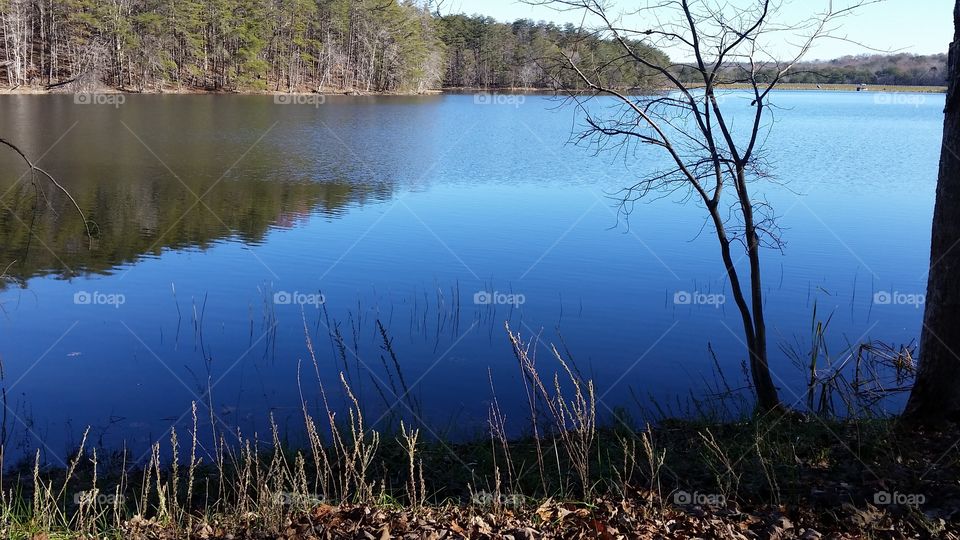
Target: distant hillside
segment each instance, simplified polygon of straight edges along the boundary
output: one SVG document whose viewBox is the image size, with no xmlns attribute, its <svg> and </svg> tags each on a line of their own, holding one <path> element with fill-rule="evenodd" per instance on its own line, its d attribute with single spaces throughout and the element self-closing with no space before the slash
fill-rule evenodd
<svg viewBox="0 0 960 540">
<path fill-rule="evenodd" d="M 792 83 L 847 84 L 931 86 L 945 86 L 947 54 L 927 55 L 917 55 L 905 54 L 882 55 L 878 54 L 870 55 L 845 56 L 834 60 L 806 62 L 797 65 L 792 73 L 785 77 L 783 82 Z M 692 66 L 684 66 L 678 70 L 684 80 L 695 81 L 697 76 Z M 736 70 L 730 69 L 729 80 L 736 80 L 737 76 Z M 765 70 L 771 76 L 773 69 Z"/>
<path fill-rule="evenodd" d="M 873 54 L 869 55 L 847 56 L 838 59 L 801 63 L 782 81 L 789 83 L 827 84 L 863 84 L 919 86 L 946 86 L 947 62 L 947 54 L 918 55 L 914 54 Z M 679 69 L 680 77 L 688 81 L 697 81 L 697 75 L 693 67 L 686 66 Z M 735 81 L 740 74 L 731 68 L 729 75 L 730 81 Z M 760 70 L 769 72 L 767 78 L 773 74 L 773 70 Z"/>
<path fill-rule="evenodd" d="M 940 86 L 945 85 L 947 54 L 928 55 L 896 54 L 894 55 L 869 55 L 847 56 L 828 61 L 806 63 L 799 67 L 799 71 L 788 78 L 788 82 L 814 82 L 844 84 L 856 84 L 860 83 L 890 85 L 933 85 Z"/>
</svg>

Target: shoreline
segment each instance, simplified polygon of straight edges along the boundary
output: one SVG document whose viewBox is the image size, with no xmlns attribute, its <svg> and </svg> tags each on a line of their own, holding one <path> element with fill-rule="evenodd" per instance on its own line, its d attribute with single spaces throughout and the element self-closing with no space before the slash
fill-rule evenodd
<svg viewBox="0 0 960 540">
<path fill-rule="evenodd" d="M 558 538 L 585 537 L 620 538 L 629 531 L 641 539 L 690 535 L 705 538 L 779 538 L 784 539 L 861 538 L 864 533 L 895 530 L 913 537 L 939 537 L 960 532 L 953 505 L 960 491 L 950 480 L 958 472 L 955 460 L 933 470 L 926 463 L 951 451 L 957 431 L 915 437 L 897 432 L 894 419 L 833 420 L 799 415 L 753 417 L 719 423 L 702 420 L 664 420 L 658 427 L 622 425 L 592 431 L 582 447 L 558 434 L 506 440 L 494 436 L 454 445 L 422 436 L 416 427 L 325 445 L 317 435 L 313 449 L 286 446 L 278 440 L 235 453 L 222 446 L 214 457 L 196 451 L 196 429 L 164 443 L 181 447 L 180 463 L 160 459 L 158 447 L 144 463 L 129 463 L 123 454 L 95 453 L 94 448 L 78 447 L 68 467 L 42 468 L 28 461 L 6 473 L 6 481 L 17 488 L 11 499 L 0 502 L 6 518 L 0 522 L 11 538 L 38 532 L 111 538 L 296 538 L 306 540 L 333 537 L 389 538 L 391 534 L 456 538 Z M 583 464 L 571 444 L 586 451 Z"/>
<path fill-rule="evenodd" d="M 104 88 L 79 92 L 66 91 L 62 88 L 50 89 L 43 87 L 29 87 L 0 88 L 0 95 L 65 95 L 83 93 L 129 95 L 261 95 L 266 96 L 289 95 L 305 95 L 331 97 L 339 96 L 352 97 L 369 97 L 394 96 L 398 97 L 429 96 L 484 93 L 491 94 L 535 94 L 556 95 L 558 91 L 547 88 L 523 87 L 496 88 L 480 87 L 448 87 L 417 92 L 369 92 L 353 90 L 310 91 L 302 90 L 293 92 L 262 90 L 216 90 L 194 89 L 165 89 L 158 91 L 139 91 L 114 88 Z M 834 84 L 786 83 L 777 86 L 775 90 L 784 91 L 856 92 L 877 93 L 904 93 L 943 94 L 948 88 L 941 86 L 868 85 L 859 91 L 857 84 Z M 751 87 L 745 84 L 730 84 L 717 86 L 721 89 L 745 90 Z M 691 89 L 698 88 L 691 85 Z"/>
</svg>

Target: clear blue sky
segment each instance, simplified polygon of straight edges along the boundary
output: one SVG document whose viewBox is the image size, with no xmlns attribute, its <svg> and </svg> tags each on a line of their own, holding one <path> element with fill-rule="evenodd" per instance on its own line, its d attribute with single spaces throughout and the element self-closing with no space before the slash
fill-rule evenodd
<svg viewBox="0 0 960 540">
<path fill-rule="evenodd" d="M 884 0 L 883 2 L 865 7 L 855 15 L 844 19 L 841 33 L 851 39 L 878 49 L 919 54 L 945 53 L 953 35 L 952 20 L 953 0 Z M 441 13 L 483 14 L 505 22 L 521 18 L 580 24 L 582 13 L 560 13 L 545 7 L 527 5 L 515 0 L 445 0 Z M 785 21 L 799 21 L 825 7 L 828 0 L 785 0 L 781 19 Z M 871 52 L 844 41 L 828 40 L 822 42 L 808 55 L 809 59 L 828 59 L 850 54 Z M 646 0 L 613 0 L 619 8 L 632 9 L 646 4 Z M 849 5 L 851 0 L 834 0 L 834 7 Z M 750 0 L 731 0 L 737 5 Z M 784 52 L 789 50 L 784 43 Z"/>
</svg>

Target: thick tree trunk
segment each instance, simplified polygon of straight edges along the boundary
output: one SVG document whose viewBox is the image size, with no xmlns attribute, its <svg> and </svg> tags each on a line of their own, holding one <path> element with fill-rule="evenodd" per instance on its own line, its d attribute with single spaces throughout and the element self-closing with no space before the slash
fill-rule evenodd
<svg viewBox="0 0 960 540">
<path fill-rule="evenodd" d="M 949 50 L 948 71 L 948 86 L 938 183 L 933 221 L 931 255 L 923 330 L 921 335 L 919 372 L 903 416 L 904 424 L 911 426 L 929 426 L 960 422 L 960 324 L 960 64 L 960 0 L 958 0 L 954 10 L 955 36 Z"/>
</svg>

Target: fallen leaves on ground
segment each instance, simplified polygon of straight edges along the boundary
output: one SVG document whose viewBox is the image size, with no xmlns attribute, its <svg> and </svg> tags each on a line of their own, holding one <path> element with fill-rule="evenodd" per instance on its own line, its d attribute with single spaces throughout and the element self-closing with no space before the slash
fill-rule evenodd
<svg viewBox="0 0 960 540">
<path fill-rule="evenodd" d="M 388 540 L 498 539 L 513 540 L 560 539 L 581 540 L 660 539 L 803 540 L 877 538 L 901 539 L 916 538 L 960 539 L 958 524 L 919 520 L 908 510 L 845 505 L 834 512 L 829 512 L 772 507 L 743 511 L 733 505 L 729 507 L 679 506 L 655 504 L 647 496 L 641 500 L 596 499 L 588 504 L 548 500 L 535 507 L 497 510 L 453 505 L 421 508 L 382 508 L 366 505 L 321 506 L 308 513 L 291 516 L 280 530 L 261 529 L 253 522 L 232 528 L 201 522 L 188 531 L 175 531 L 154 521 L 135 518 L 127 522 L 123 537 L 135 540 L 165 540 L 177 538 L 208 540 L 336 540 L 343 539 Z"/>
</svg>

